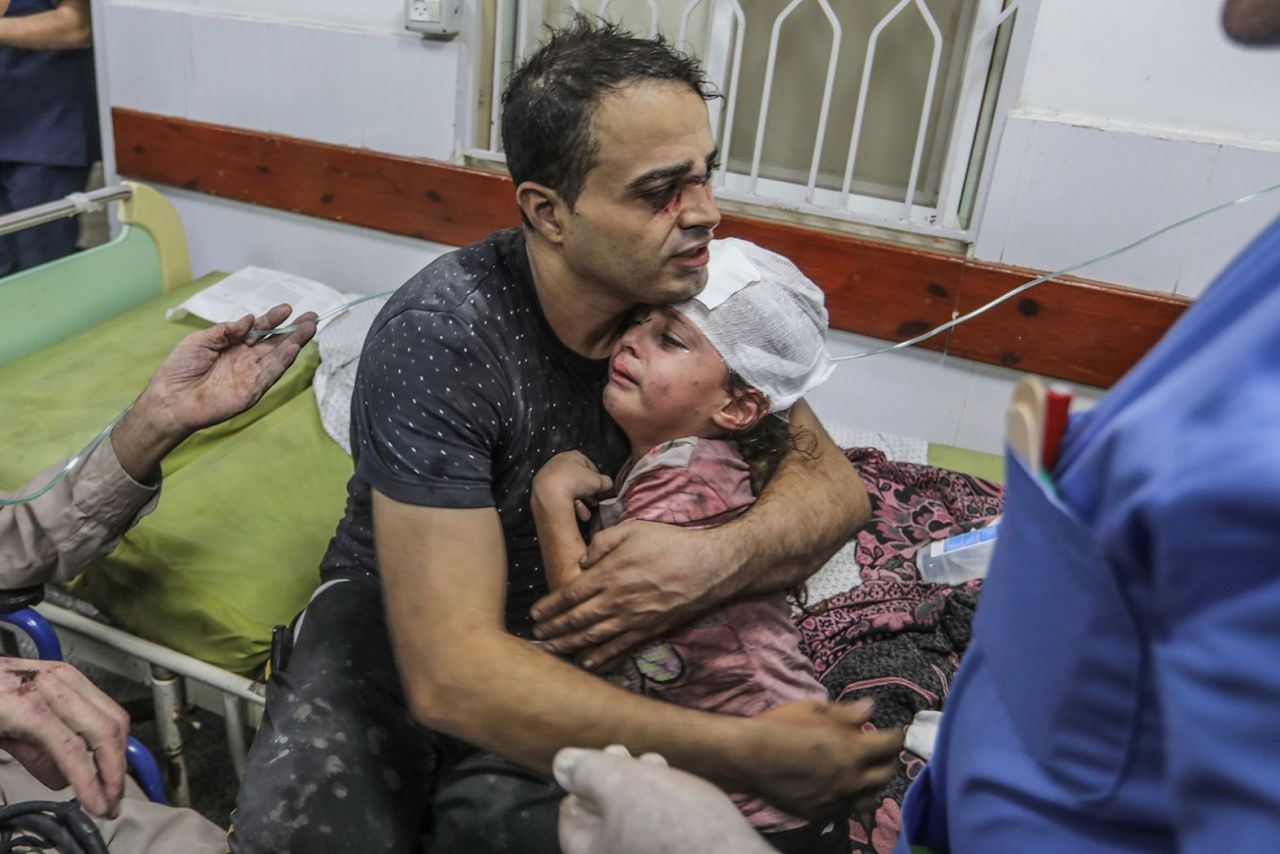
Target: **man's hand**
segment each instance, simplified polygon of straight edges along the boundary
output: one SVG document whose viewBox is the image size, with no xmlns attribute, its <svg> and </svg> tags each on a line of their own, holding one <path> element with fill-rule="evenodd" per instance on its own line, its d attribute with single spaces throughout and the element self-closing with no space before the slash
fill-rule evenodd
<svg viewBox="0 0 1280 854">
<path fill-rule="evenodd" d="M 260 339 L 249 339 L 249 331 L 273 329 L 289 317 L 292 309 L 282 303 L 255 320 L 250 314 L 234 322 L 221 324 L 186 336 L 158 368 L 137 404 L 167 414 L 175 428 L 188 434 L 228 419 L 252 407 L 293 362 L 302 347 L 314 336 L 316 315 L 310 312 L 300 316 L 292 333 Z"/>
<path fill-rule="evenodd" d="M 553 767 L 556 779 L 570 794 L 561 804 L 559 827 L 560 844 L 566 854 L 658 854 L 670 851 L 695 851 L 704 854 L 762 854 L 772 850 L 750 826 L 730 799 L 713 785 L 693 775 L 668 767 L 662 757 L 649 753 L 638 760 L 614 753 L 614 747 L 604 751 L 565 748 L 556 755 Z"/>
<path fill-rule="evenodd" d="M 595 534 L 581 565 L 590 570 L 534 604 L 535 634 L 546 649 L 558 654 L 577 654 L 580 662 L 590 670 L 603 671 L 634 646 L 684 624 L 720 602 L 716 583 L 735 566 L 722 547 L 716 529 L 690 530 L 671 525 L 642 521 L 629 521 Z"/>
<path fill-rule="evenodd" d="M 130 723 L 127 713 L 72 666 L 61 662 L 0 658 L 0 747 L 7 751 L 43 784 L 57 790 L 70 784 L 86 810 L 94 815 L 116 817 L 124 791 L 126 764 L 125 748 Z"/>
<path fill-rule="evenodd" d="M 903 746 L 903 730 L 875 730 L 869 725 L 874 703 L 869 699 L 847 704 L 800 701 L 783 705 L 752 719 L 752 723 L 762 727 L 761 740 L 749 748 L 759 773 L 753 792 L 788 813 L 814 820 L 846 815 L 855 809 L 870 807 L 892 779 L 897 757 Z"/>
<path fill-rule="evenodd" d="M 235 416 L 253 406 L 295 360 L 302 347 L 314 336 L 316 315 L 311 312 L 299 316 L 294 332 L 261 339 L 249 339 L 249 331 L 273 329 L 289 317 L 292 308 L 282 303 L 255 320 L 252 315 L 187 335 L 168 355 L 112 437 L 113 446 L 124 470 L 137 480 L 145 480 L 164 455 L 193 432 Z"/>
<path fill-rule="evenodd" d="M 572 505 L 578 518 L 583 521 L 589 521 L 591 512 L 587 502 L 606 494 L 612 489 L 612 479 L 600 473 L 595 464 L 581 452 L 575 450 L 556 454 L 537 472 L 532 483 L 532 504 L 534 512 L 554 512 L 563 506 Z"/>
</svg>

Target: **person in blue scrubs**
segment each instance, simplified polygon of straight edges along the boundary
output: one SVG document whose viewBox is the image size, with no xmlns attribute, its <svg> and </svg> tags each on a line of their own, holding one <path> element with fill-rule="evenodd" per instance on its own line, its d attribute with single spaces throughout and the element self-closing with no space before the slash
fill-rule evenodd
<svg viewBox="0 0 1280 854">
<path fill-rule="evenodd" d="M 973 640 L 948 699 L 934 757 L 908 794 L 898 850 L 967 851 L 1111 852 L 1280 850 L 1280 611 L 1280 225 L 1277 220 L 1230 266 L 1160 343 L 1093 411 L 1072 417 L 1050 490 L 1010 455 L 1004 523 L 977 614 Z"/>
<path fill-rule="evenodd" d="M 1009 456 L 1005 520 L 975 622 L 974 639 L 948 698 L 935 754 L 905 801 L 898 852 L 1040 851 L 1045 852 L 1280 851 L 1280 504 L 1280 225 L 1277 220 L 1229 266 L 1157 346 L 1092 411 L 1072 417 L 1050 489 Z M 1280 43 L 1280 3 L 1268 0 L 1227 4 L 1227 31 L 1248 44 Z"/>
<path fill-rule="evenodd" d="M 935 753 L 904 801 L 898 853 L 1048 852 L 1280 851 L 1280 429 L 1280 223 L 1277 219 L 1235 260 L 1154 349 L 1090 412 L 1072 416 L 1050 489 L 1010 456 L 1004 522 L 976 618 L 974 636 L 947 701 Z M 717 830 L 699 849 L 710 854 L 752 851 L 741 823 L 725 818 L 722 796 L 671 771 L 591 750 L 556 758 L 557 778 L 574 796 L 561 809 L 561 839 L 567 851 L 648 854 L 666 850 L 681 819 L 704 815 Z M 1247 45 L 1280 45 L 1280 0 L 1228 0 L 1223 13 L 1227 34 Z M 636 814 L 646 818 L 642 833 L 633 825 Z"/>
<path fill-rule="evenodd" d="M 12 0 L 7 14 L 0 18 L 0 215 L 34 206 L 85 190 L 92 165 L 100 158 L 100 142 L 91 33 L 89 0 Z M 65 219 L 0 237 L 0 277 L 75 252 L 78 228 L 76 219 Z"/>
</svg>

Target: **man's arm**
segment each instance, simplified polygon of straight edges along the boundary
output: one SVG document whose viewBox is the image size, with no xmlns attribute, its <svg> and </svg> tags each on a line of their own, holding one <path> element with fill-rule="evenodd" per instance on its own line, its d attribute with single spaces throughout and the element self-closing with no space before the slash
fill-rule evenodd
<svg viewBox="0 0 1280 854">
<path fill-rule="evenodd" d="M 571 744 L 597 748 L 619 742 L 637 753 L 654 752 L 728 790 L 754 793 L 793 813 L 814 816 L 881 788 L 889 778 L 900 740 L 898 733 L 861 733 L 867 709 L 813 704 L 783 715 L 744 719 L 685 709 L 625 692 L 560 660 L 505 632 L 503 620 L 506 575 L 503 536 L 496 510 L 413 507 L 373 491 L 374 531 L 391 635 L 410 710 L 421 723 L 546 773 L 557 749 Z"/>
<path fill-rule="evenodd" d="M 533 614 L 538 623 L 537 635 L 554 653 L 581 653 L 589 668 L 605 667 L 629 648 L 669 630 L 730 599 L 785 590 L 801 584 L 868 521 L 870 504 L 859 477 L 805 403 L 800 402 L 792 409 L 791 422 L 800 447 L 813 453 L 789 453 L 753 507 L 744 516 L 717 528 L 692 531 L 654 523 L 629 522 L 599 533 L 588 547 L 583 565 L 589 572 L 535 604 Z"/>
<path fill-rule="evenodd" d="M 92 46 L 92 33 L 90 0 L 61 0 L 55 9 L 26 16 L 0 16 L 0 46 L 32 50 L 63 50 L 88 48 Z"/>
</svg>

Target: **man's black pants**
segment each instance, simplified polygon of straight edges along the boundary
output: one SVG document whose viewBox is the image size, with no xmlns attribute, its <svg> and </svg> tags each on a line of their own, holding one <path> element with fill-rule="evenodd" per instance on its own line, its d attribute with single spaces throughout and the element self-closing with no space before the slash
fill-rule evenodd
<svg viewBox="0 0 1280 854">
<path fill-rule="evenodd" d="M 307 608 L 286 667 L 269 678 L 265 718 L 250 751 L 229 839 L 232 852 L 437 852 L 441 854 L 558 854 L 558 806 L 565 793 L 553 781 L 416 723 L 409 714 L 393 657 L 380 592 L 373 584 L 348 580 L 321 591 Z M 835 829 L 818 824 L 765 837 L 780 852 L 836 854 L 849 850 L 843 820 Z"/>
<path fill-rule="evenodd" d="M 552 781 L 416 723 L 408 711 L 391 648 L 380 591 L 370 583 L 349 580 L 322 590 L 306 610 L 287 666 L 268 680 L 266 716 L 253 744 L 238 799 L 230 841 L 233 852 L 417 852 L 559 852 L 556 825 L 562 791 Z"/>
</svg>

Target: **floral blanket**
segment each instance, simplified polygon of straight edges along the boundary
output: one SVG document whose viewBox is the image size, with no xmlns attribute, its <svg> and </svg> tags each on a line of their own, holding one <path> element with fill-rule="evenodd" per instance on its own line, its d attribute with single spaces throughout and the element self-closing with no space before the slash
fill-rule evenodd
<svg viewBox="0 0 1280 854">
<path fill-rule="evenodd" d="M 879 727 L 907 726 L 918 710 L 940 709 L 969 638 L 981 581 L 953 587 L 922 582 L 914 556 L 926 544 L 988 523 L 1002 511 L 1003 487 L 986 480 L 926 465 L 889 462 L 879 450 L 851 449 L 845 453 L 860 474 L 871 500 L 871 522 L 858 534 L 856 550 L 862 584 L 810 607 L 798 624 L 818 676 L 834 699 L 846 701 L 870 695 L 877 702 L 872 725 Z M 905 750 L 900 756 L 898 771 L 874 812 L 849 819 L 854 852 L 891 852 L 899 831 L 899 807 L 908 787 L 923 766 L 923 760 Z"/>
</svg>

